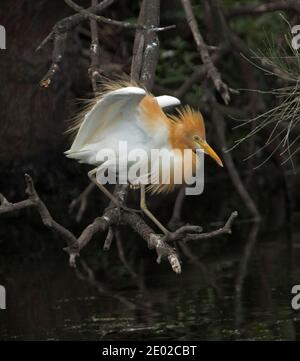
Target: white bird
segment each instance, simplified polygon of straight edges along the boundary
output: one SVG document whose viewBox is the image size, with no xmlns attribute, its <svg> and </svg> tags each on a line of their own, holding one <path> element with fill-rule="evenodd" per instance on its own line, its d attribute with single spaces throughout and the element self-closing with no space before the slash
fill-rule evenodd
<svg viewBox="0 0 300 361">
<path fill-rule="evenodd" d="M 182 153 L 185 149 L 200 150 L 210 155 L 222 167 L 222 161 L 205 140 L 205 128 L 202 114 L 188 107 L 180 111 L 178 116 L 169 116 L 164 113 L 163 108 L 181 104 L 178 99 L 167 95 L 155 97 L 144 89 L 134 84 L 121 82 L 110 82 L 105 87 L 105 91 L 92 101 L 88 109 L 83 114 L 79 115 L 77 125 L 73 128 L 77 133 L 72 145 L 65 153 L 67 157 L 96 166 L 88 174 L 91 180 L 119 207 L 119 203 L 115 198 L 101 183 L 96 175 L 105 169 L 114 172 L 117 166 L 121 169 L 132 166 L 132 162 L 128 160 L 128 154 L 120 154 L 120 143 L 126 142 L 128 153 L 137 150 L 143 150 L 144 157 L 140 161 L 141 169 L 148 169 L 134 179 L 126 179 L 130 183 L 141 187 L 141 209 L 166 235 L 168 231 L 147 208 L 145 198 L 145 183 L 149 183 L 151 179 L 155 179 L 157 184 L 150 184 L 149 188 L 154 192 L 170 191 L 175 186 L 176 170 L 171 166 L 173 172 L 168 185 L 160 179 L 161 165 L 157 168 L 159 158 L 151 159 L 151 153 L 153 149 L 164 150 L 172 155 L 176 162 L 182 163 L 183 167 L 189 167 L 194 170 L 198 158 L 194 152 L 191 164 L 187 165 Z M 103 149 L 110 149 L 116 156 L 115 160 L 104 160 L 100 155 Z"/>
</svg>

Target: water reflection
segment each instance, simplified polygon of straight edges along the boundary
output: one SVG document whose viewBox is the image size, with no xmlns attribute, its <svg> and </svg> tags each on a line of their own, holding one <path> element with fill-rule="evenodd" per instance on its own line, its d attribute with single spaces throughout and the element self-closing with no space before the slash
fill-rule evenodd
<svg viewBox="0 0 300 361">
<path fill-rule="evenodd" d="M 259 229 L 257 223 L 235 229 L 234 237 L 195 244 L 180 245 L 183 257 L 183 274 L 179 276 L 171 272 L 167 261 L 160 265 L 155 264 L 155 256 L 147 251 L 133 262 L 131 258 L 127 259 L 128 251 L 125 247 L 126 239 L 119 238 L 113 245 L 114 251 L 101 256 L 85 254 L 76 272 L 68 268 L 66 256 L 55 245 L 45 246 L 54 241 L 42 228 L 37 238 L 38 243 L 43 236 L 44 249 L 34 248 L 31 256 L 21 256 L 22 252 L 0 255 L 0 277 L 7 290 L 7 311 L 0 311 L 0 339 L 45 340 L 51 339 L 80 340 L 146 339 L 151 340 L 225 340 L 248 339 L 265 340 L 300 339 L 300 312 L 291 311 L 291 286 L 300 282 L 299 245 L 296 232 L 292 241 L 284 230 L 273 234 L 258 234 Z M 109 268 L 121 253 L 121 263 Z"/>
</svg>

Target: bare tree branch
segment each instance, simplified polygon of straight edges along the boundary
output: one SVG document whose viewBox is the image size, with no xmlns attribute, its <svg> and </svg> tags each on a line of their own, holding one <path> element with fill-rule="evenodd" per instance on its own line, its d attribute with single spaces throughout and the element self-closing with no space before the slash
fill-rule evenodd
<svg viewBox="0 0 300 361">
<path fill-rule="evenodd" d="M 262 3 L 256 4 L 246 4 L 239 6 L 234 6 L 229 10 L 225 11 L 225 15 L 227 19 L 232 19 L 232 18 L 240 16 L 259 15 L 271 12 L 280 11 L 296 11 L 300 15 L 300 5 L 299 1 L 295 0 L 283 0 L 281 1 L 277 1 L 261 4 Z"/>
<path fill-rule="evenodd" d="M 215 128 L 217 132 L 218 136 L 223 152 L 223 158 L 230 177 L 238 193 L 242 199 L 246 207 L 253 216 L 255 220 L 259 220 L 261 217 L 258 209 L 257 208 L 255 203 L 248 192 L 243 183 L 238 171 L 237 170 L 231 155 L 231 153 L 225 151 L 227 148 L 226 138 L 225 131 L 225 122 L 222 116 L 219 112 L 215 110 L 212 105 L 212 117 Z"/>
<path fill-rule="evenodd" d="M 62 19 L 55 24 L 52 30 L 36 49 L 38 51 L 42 49 L 48 42 L 54 39 L 56 35 L 66 33 L 68 32 L 81 23 L 86 20 L 86 17 L 85 17 L 80 14 L 76 14 Z M 101 3 L 94 7 L 91 7 L 87 9 L 90 12 L 95 14 L 99 13 L 111 5 L 115 0 L 102 0 Z"/>
<path fill-rule="evenodd" d="M 87 18 L 79 14 L 77 14 L 72 16 L 65 18 L 56 23 L 52 30 L 37 48 L 37 51 L 44 47 L 52 39 L 54 42 L 51 66 L 46 74 L 40 82 L 40 87 L 49 87 L 55 75 L 59 72 L 60 68 L 63 58 L 65 52 L 66 46 L 67 37 L 71 29 L 72 29 Z M 102 11 L 109 6 L 115 1 L 113 0 L 104 0 L 96 6 L 89 8 L 89 11 L 97 13 Z"/>
<path fill-rule="evenodd" d="M 209 54 L 208 48 L 199 30 L 196 19 L 191 6 L 190 0 L 181 0 L 184 10 L 185 10 L 186 18 L 192 33 L 199 52 L 204 65 L 207 69 L 207 73 L 213 82 L 215 87 L 222 97 L 226 105 L 229 103 L 230 99 L 229 89 L 227 85 L 222 81 L 221 76 L 214 64 Z"/>
<path fill-rule="evenodd" d="M 146 31 L 148 32 L 144 32 L 144 51 L 141 72 L 140 80 L 143 85 L 148 89 L 152 89 L 154 82 L 155 75 L 155 71 L 157 66 L 159 55 L 159 41 L 157 33 Z M 160 22 L 160 0 L 146 0 L 145 3 L 145 15 L 146 13 L 145 21 L 145 25 L 148 29 L 151 26 L 158 27 Z"/>
<path fill-rule="evenodd" d="M 223 234 L 230 233 L 233 220 L 238 214 L 234 211 L 222 229 L 202 234 L 197 234 L 194 232 L 201 232 L 203 227 L 195 226 L 186 226 L 182 227 L 170 234 L 167 240 L 164 235 L 157 234 L 151 229 L 137 213 L 128 211 L 120 211 L 116 208 L 107 208 L 101 217 L 97 217 L 93 222 L 86 227 L 78 238 L 70 231 L 53 219 L 48 209 L 41 199 L 36 191 L 31 177 L 25 174 L 26 186 L 26 193 L 29 199 L 12 204 L 2 195 L 0 197 L 0 215 L 9 213 L 14 211 L 32 207 L 36 208 L 41 217 L 43 224 L 66 241 L 67 245 L 64 249 L 69 255 L 69 262 L 72 267 L 76 267 L 76 259 L 79 255 L 81 250 L 88 244 L 96 233 L 100 232 L 104 232 L 114 225 L 119 226 L 120 224 L 129 226 L 145 240 L 150 249 L 155 249 L 158 257 L 156 261 L 160 262 L 163 257 L 167 258 L 174 272 L 179 273 L 182 271 L 177 252 L 168 242 L 207 239 Z M 125 201 L 124 194 L 124 188 L 120 187 L 115 194 L 121 203 Z"/>
<path fill-rule="evenodd" d="M 207 76 L 208 70 L 206 66 L 204 65 L 199 65 L 190 76 L 186 78 L 186 79 L 178 89 L 174 92 L 174 96 L 180 98 L 182 98 L 191 88 L 195 83 L 199 82 Z M 224 48 L 219 48 L 211 55 L 211 59 L 213 62 L 215 64 L 219 62 L 222 56 L 222 55 L 228 51 L 227 46 Z"/>
<path fill-rule="evenodd" d="M 123 246 L 123 243 L 120 231 L 118 230 L 116 230 L 115 234 L 117 246 L 119 257 L 126 270 L 127 268 L 127 270 L 133 279 L 137 280 L 138 279 L 138 275 L 137 274 L 126 258 Z"/>
<path fill-rule="evenodd" d="M 233 223 L 235 219 L 238 215 L 238 211 L 233 211 L 230 216 L 226 222 L 224 226 L 214 231 L 198 234 L 189 234 L 184 237 L 184 242 L 190 241 L 203 240 L 213 238 L 217 236 L 223 235 L 225 234 L 229 234 L 233 233 L 231 228 Z"/>
<path fill-rule="evenodd" d="M 94 93 L 98 92 L 97 91 L 97 80 L 99 80 L 101 76 L 100 74 L 99 65 L 99 54 L 100 50 L 99 46 L 98 25 L 96 20 L 91 18 L 90 20 L 91 38 L 90 52 L 91 54 L 91 65 L 88 71 L 91 79 L 92 87 Z M 92 0 L 92 7 L 97 6 L 98 2 L 98 0 Z"/>
<path fill-rule="evenodd" d="M 135 29 L 140 27 L 140 25 L 132 23 L 115 20 L 98 15 L 95 14 L 88 9 L 85 9 L 77 4 L 71 0 L 64 0 L 66 4 L 81 15 L 86 19 L 92 19 L 98 22 L 101 22 L 107 24 L 121 27 L 129 29 Z"/>
<path fill-rule="evenodd" d="M 45 76 L 44 76 L 40 82 L 40 86 L 45 88 L 49 87 L 50 84 L 55 75 L 57 74 L 60 69 L 61 64 L 66 47 L 67 33 L 65 33 L 55 36 L 54 41 L 54 46 L 52 56 L 52 63 L 48 71 Z"/>
<path fill-rule="evenodd" d="M 78 278 L 87 282 L 96 289 L 99 293 L 117 300 L 123 304 L 130 309 L 134 310 L 136 308 L 136 304 L 130 301 L 122 295 L 115 291 L 112 291 L 108 289 L 97 279 L 95 274 L 94 272 L 90 267 L 84 260 L 80 260 L 80 265 L 84 272 L 83 272 L 77 268 L 76 270 L 76 274 Z"/>
<path fill-rule="evenodd" d="M 104 243 L 103 250 L 108 251 L 110 248 L 114 237 L 114 233 L 115 233 L 112 226 L 110 227 L 109 227 L 107 235 Z"/>
<path fill-rule="evenodd" d="M 143 60 L 144 43 L 145 43 L 144 37 L 144 33 L 141 29 L 137 29 L 135 35 L 134 43 L 133 48 L 133 52 L 131 66 L 131 80 L 135 82 L 139 82 L 140 78 Z M 138 19 L 138 23 L 142 25 L 145 23 L 145 9 L 146 1 L 143 1 L 141 5 L 140 11 Z"/>
<path fill-rule="evenodd" d="M 75 3 L 71 0 L 64 0 L 67 4 L 79 13 L 61 20 L 54 26 L 52 30 L 36 49 L 39 50 L 45 46 L 50 40 L 54 40 L 54 48 L 52 58 L 52 63 L 47 73 L 40 82 L 40 86 L 47 87 L 51 84 L 53 77 L 57 74 L 60 69 L 61 64 L 66 47 L 66 42 L 69 32 L 76 26 L 82 22 L 89 19 L 129 29 L 140 29 L 144 30 L 150 38 L 156 36 L 150 34 L 175 28 L 175 25 L 164 27 L 160 27 L 156 26 L 150 22 L 144 25 L 129 23 L 115 20 L 96 15 L 112 4 L 115 0 L 104 0 L 99 4 L 86 9 L 83 8 Z M 151 6 L 149 11 L 152 11 Z"/>
<path fill-rule="evenodd" d="M 128 29 L 135 29 L 140 28 L 149 31 L 154 32 L 158 32 L 171 29 L 175 27 L 173 25 L 166 27 L 159 27 L 151 25 L 149 27 L 138 24 L 122 21 L 120 21 L 108 18 L 98 15 L 95 14 L 89 11 L 78 5 L 71 0 L 64 0 L 66 4 L 70 6 L 73 9 L 78 12 L 84 17 L 88 19 L 93 19 L 96 21 L 104 23 L 111 25 L 122 27 Z"/>
<path fill-rule="evenodd" d="M 78 206 L 78 209 L 76 215 L 76 221 L 79 222 L 81 221 L 84 213 L 87 207 L 87 199 L 89 195 L 96 186 L 95 185 L 92 181 L 80 195 L 76 198 L 71 201 L 69 208 L 69 212 L 72 213 Z"/>
<path fill-rule="evenodd" d="M 231 232 L 231 225 L 237 213 L 232 214 L 223 228 L 207 233 L 202 233 L 202 227 L 189 225 L 183 226 L 166 236 L 157 233 L 147 225 L 141 216 L 129 210 L 121 209 L 111 206 L 105 209 L 101 217 L 95 218 L 93 222 L 83 229 L 78 238 L 70 231 L 53 219 L 49 211 L 36 192 L 32 179 L 29 175 L 25 175 L 26 183 L 26 192 L 28 199 L 12 204 L 5 197 L 0 195 L 0 214 L 8 213 L 13 211 L 31 207 L 37 209 L 44 225 L 57 234 L 66 241 L 67 245 L 64 249 L 69 255 L 69 262 L 71 266 L 76 267 L 76 259 L 79 255 L 81 250 L 90 242 L 97 232 L 108 232 L 104 245 L 105 250 L 110 248 L 114 234 L 114 226 L 118 230 L 120 225 L 127 225 L 138 234 L 147 244 L 150 249 L 154 249 L 157 254 L 157 261 L 160 262 L 162 258 L 167 258 L 174 272 L 181 273 L 181 267 L 177 251 L 173 246 L 174 242 L 181 241 L 206 239 Z M 132 66 L 132 76 L 136 77 L 148 90 L 152 90 L 159 53 L 159 45 L 157 31 L 159 31 L 160 13 L 160 0 L 143 0 L 139 20 L 140 26 L 136 26 L 136 36 Z M 62 60 L 67 34 L 71 28 L 86 18 L 90 19 L 91 25 L 92 44 L 98 45 L 98 36 L 96 22 L 97 18 L 90 15 L 110 5 L 112 1 L 105 0 L 96 6 L 97 0 L 92 1 L 93 6 L 87 10 L 80 8 L 80 16 L 70 17 L 68 21 L 62 24 L 66 27 L 60 28 L 56 25 L 55 32 L 47 37 L 42 46 L 53 37 L 55 43 L 53 59 L 53 63 L 47 75 L 42 82 L 44 86 L 48 86 L 56 73 Z M 129 185 L 116 185 L 114 196 L 118 200 L 119 204 L 124 205 Z M 92 57 L 92 66 L 98 66 L 99 60 L 95 53 Z M 123 250 L 119 239 L 117 241 L 121 258 L 124 262 Z M 64 0 L 68 3 L 75 4 L 70 0 Z M 88 267 L 86 270 L 89 274 Z"/>
<path fill-rule="evenodd" d="M 170 221 L 169 219 L 168 225 L 171 230 L 175 229 L 183 224 L 181 215 L 184 202 L 185 198 L 185 187 L 183 186 L 182 185 L 176 197 L 172 215 Z"/>
<path fill-rule="evenodd" d="M 1 195 L 0 215 L 14 211 L 23 209 L 28 208 L 35 207 L 39 213 L 41 217 L 43 224 L 50 229 L 55 232 L 63 239 L 66 241 L 69 247 L 72 247 L 76 241 L 76 237 L 68 230 L 55 221 L 52 217 L 50 213 L 45 205 L 39 197 L 35 189 L 33 181 L 31 177 L 27 174 L 25 174 L 26 187 L 25 191 L 28 197 L 28 199 L 14 204 L 7 201 L 5 197 Z"/>
</svg>

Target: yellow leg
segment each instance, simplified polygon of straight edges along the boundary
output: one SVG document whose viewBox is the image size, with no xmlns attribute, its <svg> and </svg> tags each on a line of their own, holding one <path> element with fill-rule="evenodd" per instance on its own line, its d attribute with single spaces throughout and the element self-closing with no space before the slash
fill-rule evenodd
<svg viewBox="0 0 300 361">
<path fill-rule="evenodd" d="M 123 210 L 133 212 L 139 213 L 141 211 L 139 210 L 133 209 L 120 204 L 120 203 L 114 195 L 108 190 L 107 190 L 105 186 L 100 183 L 97 182 L 96 176 L 97 168 L 96 168 L 87 173 L 91 181 L 105 194 L 118 209 L 122 208 Z"/>
<path fill-rule="evenodd" d="M 151 212 L 148 208 L 146 203 L 145 186 L 146 185 L 141 185 L 141 191 L 140 206 L 143 211 L 156 225 L 165 235 L 168 235 L 170 233 L 158 220 Z"/>
<path fill-rule="evenodd" d="M 106 189 L 103 185 L 97 182 L 96 176 L 97 168 L 96 168 L 87 173 L 91 181 L 105 194 L 118 209 L 120 209 L 120 205 L 119 201 L 115 198 L 113 194 Z"/>
</svg>

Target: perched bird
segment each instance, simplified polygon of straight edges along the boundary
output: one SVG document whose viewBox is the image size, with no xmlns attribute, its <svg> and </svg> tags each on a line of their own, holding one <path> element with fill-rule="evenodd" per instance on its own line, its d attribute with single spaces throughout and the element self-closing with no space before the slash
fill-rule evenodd
<svg viewBox="0 0 300 361">
<path fill-rule="evenodd" d="M 67 157 L 95 166 L 88 174 L 91 180 L 119 207 L 119 203 L 97 178 L 97 172 L 105 168 L 115 171 L 116 165 L 128 166 L 132 164 L 126 154 L 120 154 L 120 142 L 126 142 L 128 152 L 140 149 L 144 150 L 145 157 L 139 161 L 143 166 L 147 166 L 147 171 L 134 179 L 127 179 L 128 182 L 139 186 L 141 190 L 140 208 L 166 235 L 168 231 L 147 208 L 145 194 L 146 186 L 154 193 L 169 191 L 175 187 L 175 170 L 171 167 L 173 172 L 168 183 L 163 183 L 160 177 L 162 167 L 157 167 L 158 158 L 151 158 L 150 154 L 153 149 L 163 149 L 170 153 L 175 154 L 176 149 L 176 162 L 186 163 L 183 156 L 184 150 L 189 149 L 193 150 L 193 156 L 191 164 L 182 164 L 186 167 L 190 167 L 194 171 L 197 159 L 196 150 L 201 151 L 211 156 L 222 167 L 222 161 L 206 141 L 205 126 L 201 113 L 189 107 L 183 107 L 176 116 L 166 114 L 162 108 L 181 104 L 178 99 L 170 96 L 163 96 L 155 97 L 144 89 L 133 83 L 118 81 L 110 82 L 104 86 L 104 91 L 95 98 L 84 112 L 78 116 L 77 124 L 71 129 L 77 133 L 71 147 L 66 153 Z M 104 149 L 112 149 L 118 157 L 116 161 L 99 159 L 99 152 Z M 150 184 L 151 179 L 155 179 L 154 184 Z M 143 182 L 138 181 L 143 178 Z"/>
</svg>

